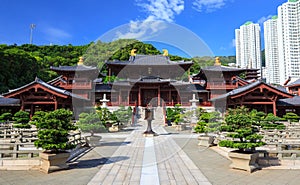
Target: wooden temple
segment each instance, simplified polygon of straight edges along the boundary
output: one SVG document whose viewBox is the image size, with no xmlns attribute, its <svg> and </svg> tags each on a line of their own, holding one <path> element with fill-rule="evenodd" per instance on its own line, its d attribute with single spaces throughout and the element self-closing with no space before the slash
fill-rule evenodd
<svg viewBox="0 0 300 185">
<path fill-rule="evenodd" d="M 48 111 L 55 110 L 59 108 L 63 108 L 70 109 L 76 111 L 73 107 L 74 102 L 79 102 L 82 106 L 86 104 L 89 100 L 79 95 L 72 93 L 68 91 L 51 85 L 45 82 L 38 78 L 37 77 L 34 81 L 19 88 L 12 90 L 2 95 L 6 98 L 13 98 L 19 100 L 20 109 L 29 112 L 31 117 L 35 111 Z"/>
<path fill-rule="evenodd" d="M 18 109 L 28 111 L 32 116 L 35 111 L 42 110 L 46 111 L 61 108 L 72 109 L 75 113 L 79 113 L 85 109 L 99 104 L 105 93 L 107 99 L 109 99 L 108 106 L 146 106 L 150 103 L 154 106 L 173 106 L 176 104 L 180 104 L 184 106 L 189 106 L 194 93 L 199 101 L 198 106 L 214 106 L 217 110 L 224 111 L 228 108 L 232 108 L 243 105 L 268 113 L 271 112 L 278 115 L 281 115 L 288 111 L 300 112 L 300 98 L 298 97 L 300 90 L 300 80 L 286 85 L 288 91 L 267 84 L 259 80 L 258 69 L 245 69 L 223 66 L 217 56 L 215 65 L 201 68 L 198 74 L 192 75 L 188 74 L 188 70 L 194 63 L 190 61 L 171 61 L 167 54 L 159 55 L 137 55 L 133 50 L 128 61 L 107 61 L 106 65 L 108 72 L 108 78 L 114 78 L 115 82 L 104 82 L 102 78 L 99 78 L 99 70 L 95 67 L 85 66 L 81 57 L 77 65 L 73 66 L 68 66 L 50 67 L 60 76 L 48 82 L 45 82 L 38 78 L 26 85 L 3 94 L 0 100 L 0 111 L 9 110 L 15 111 Z M 188 79 L 183 78 L 184 75 L 191 77 Z"/>
<path fill-rule="evenodd" d="M 154 106 L 160 106 L 164 105 L 171 106 L 178 104 L 187 105 L 192 96 L 190 89 L 196 90 L 196 87 L 191 87 L 194 85 L 179 79 L 183 76 L 182 75 L 194 64 L 190 61 L 171 61 L 167 55 L 137 55 L 133 54 L 128 61 L 110 61 L 106 63 L 109 71 L 109 76 L 113 75 L 117 77 L 118 80 L 114 81 L 111 85 L 111 92 L 109 97 L 112 105 L 146 106 L 149 102 Z M 96 100 L 102 96 L 105 92 L 98 91 L 96 94 Z M 96 90 L 101 88 L 96 85 Z M 102 84 L 97 85 L 102 87 Z"/>
</svg>

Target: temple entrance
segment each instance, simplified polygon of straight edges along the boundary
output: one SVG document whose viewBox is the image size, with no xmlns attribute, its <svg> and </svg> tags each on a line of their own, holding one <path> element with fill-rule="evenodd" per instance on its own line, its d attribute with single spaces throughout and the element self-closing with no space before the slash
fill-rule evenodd
<svg viewBox="0 0 300 185">
<path fill-rule="evenodd" d="M 141 105 L 143 106 L 147 106 L 147 104 L 151 102 L 152 106 L 158 106 L 158 100 L 157 102 L 158 96 L 158 89 L 142 89 L 141 92 Z"/>
</svg>

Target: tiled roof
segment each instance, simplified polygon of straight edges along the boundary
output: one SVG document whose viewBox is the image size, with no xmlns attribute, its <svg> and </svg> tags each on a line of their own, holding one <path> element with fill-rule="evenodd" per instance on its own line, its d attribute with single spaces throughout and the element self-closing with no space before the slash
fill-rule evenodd
<svg viewBox="0 0 300 185">
<path fill-rule="evenodd" d="M 281 86 L 272 86 L 275 88 L 283 92 L 288 93 L 288 92 L 285 87 Z"/>
<path fill-rule="evenodd" d="M 277 101 L 277 105 L 280 106 L 300 106 L 300 96 L 295 96 L 291 98 L 280 99 Z"/>
<path fill-rule="evenodd" d="M 300 85 L 300 79 L 297 80 L 286 85 L 288 87 L 299 85 Z"/>
<path fill-rule="evenodd" d="M 244 69 L 231 67 L 223 66 L 209 66 L 201 69 L 204 71 L 236 71 L 241 72 L 246 70 Z"/>
<path fill-rule="evenodd" d="M 113 61 L 108 61 L 107 64 L 113 64 L 128 65 L 126 64 L 133 65 L 164 65 L 177 64 L 175 65 L 184 64 L 192 64 L 192 62 L 190 61 L 171 61 L 169 58 L 169 57 L 161 55 L 138 55 L 134 56 L 131 56 L 129 60 L 130 61 L 117 61 L 119 60 Z"/>
<path fill-rule="evenodd" d="M 30 83 L 16 89 L 11 90 L 10 89 L 8 93 L 4 93 L 3 95 L 6 95 L 20 90 L 30 86 L 36 83 L 37 83 L 49 89 L 61 94 L 69 96 L 73 98 L 85 100 L 89 100 L 83 97 L 72 93 L 66 90 L 56 87 L 53 86 L 45 82 L 38 78 L 35 79 L 35 80 Z"/>
<path fill-rule="evenodd" d="M 115 92 L 115 90 L 112 90 L 112 88 L 110 84 L 96 84 L 95 87 L 95 92 Z"/>
<path fill-rule="evenodd" d="M 198 92 L 208 92 L 204 87 L 199 84 L 189 84 L 188 88 L 187 86 L 187 91 Z"/>
<path fill-rule="evenodd" d="M 264 84 L 270 87 L 270 88 L 277 89 L 277 90 L 282 92 L 286 94 L 289 94 L 286 92 L 271 86 L 261 81 L 258 80 L 250 84 L 240 87 L 229 92 L 225 94 L 219 96 L 215 98 L 211 99 L 211 101 L 214 101 L 219 99 L 223 99 L 231 96 L 236 95 L 243 92 L 248 91 L 248 90 L 261 84 Z"/>
<path fill-rule="evenodd" d="M 19 106 L 20 104 L 20 100 L 18 99 L 10 98 L 0 97 L 0 106 Z"/>
<path fill-rule="evenodd" d="M 95 67 L 82 65 L 78 65 L 74 66 L 60 66 L 58 67 L 50 66 L 50 69 L 56 71 L 84 71 L 99 70 Z"/>
<path fill-rule="evenodd" d="M 57 82 L 62 81 L 62 75 L 59 76 L 47 82 L 48 84 L 52 84 Z"/>
</svg>

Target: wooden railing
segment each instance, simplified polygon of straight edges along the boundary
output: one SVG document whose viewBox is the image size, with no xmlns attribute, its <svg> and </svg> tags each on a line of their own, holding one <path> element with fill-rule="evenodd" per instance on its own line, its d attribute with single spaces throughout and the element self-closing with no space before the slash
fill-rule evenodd
<svg viewBox="0 0 300 185">
<path fill-rule="evenodd" d="M 63 83 L 59 86 L 65 89 L 92 89 L 92 82 L 76 82 L 72 84 L 64 83 Z"/>
<path fill-rule="evenodd" d="M 214 82 L 209 82 L 211 83 L 207 83 L 207 89 L 233 89 L 237 88 L 237 84 L 230 83 Z"/>
</svg>

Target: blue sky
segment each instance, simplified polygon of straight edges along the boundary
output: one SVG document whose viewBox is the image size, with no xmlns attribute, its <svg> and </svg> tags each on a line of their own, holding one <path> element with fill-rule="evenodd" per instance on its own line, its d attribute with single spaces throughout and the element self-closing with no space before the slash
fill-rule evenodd
<svg viewBox="0 0 300 185">
<path fill-rule="evenodd" d="M 191 45 L 195 37 L 189 37 L 194 33 L 202 42 L 203 40 L 215 56 L 225 55 L 235 55 L 234 38 L 234 30 L 243 24 L 247 21 L 251 21 L 262 24 L 269 17 L 277 14 L 277 7 L 288 0 L 39 0 L 1 0 L 0 15 L 0 44 L 25 44 L 30 42 L 30 24 L 33 23 L 37 25 L 33 32 L 33 44 L 42 45 L 56 44 L 61 45 L 83 45 L 100 38 L 104 39 L 106 35 L 114 30 L 127 26 L 124 32 L 118 31 L 120 38 L 127 38 L 136 36 L 136 38 L 143 38 L 142 34 L 155 34 L 166 27 L 161 24 L 152 24 L 154 20 L 172 25 L 173 30 L 179 28 L 185 28 L 187 33 L 180 33 L 172 35 L 174 39 L 181 40 Z M 191 55 L 206 55 L 196 52 L 191 52 Z M 143 32 L 143 29 L 151 29 L 151 32 Z M 197 46 L 190 46 L 196 51 Z M 168 33 L 174 33 L 170 29 Z M 199 50 L 203 50 L 200 46 Z"/>
</svg>

